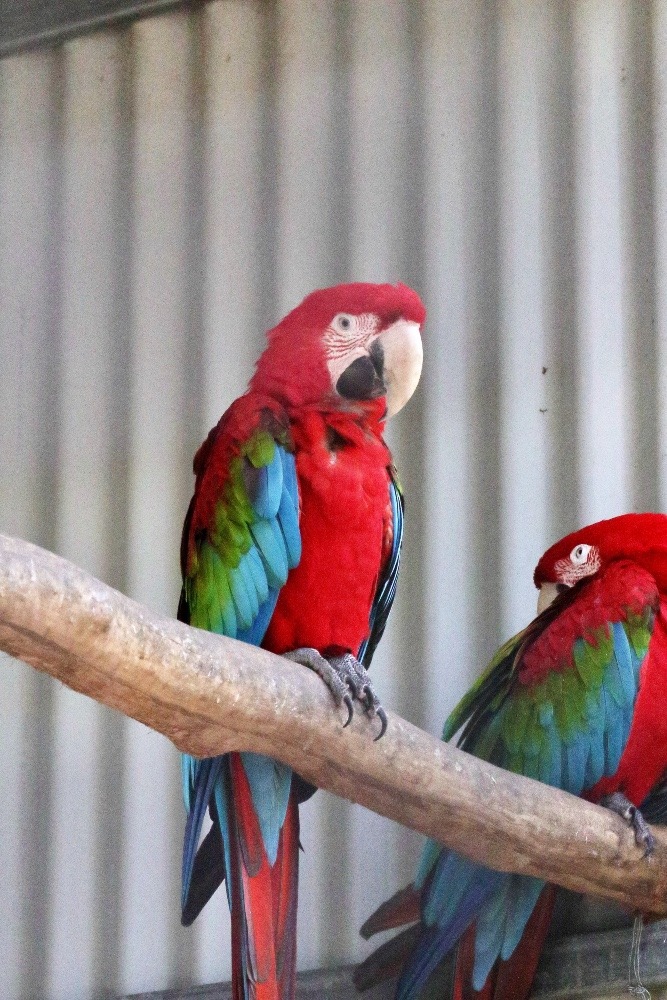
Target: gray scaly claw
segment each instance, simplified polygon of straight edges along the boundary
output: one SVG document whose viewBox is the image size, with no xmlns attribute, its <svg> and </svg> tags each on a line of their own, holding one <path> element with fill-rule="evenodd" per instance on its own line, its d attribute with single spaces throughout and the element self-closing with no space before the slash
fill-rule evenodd
<svg viewBox="0 0 667 1000">
<path fill-rule="evenodd" d="M 650 856 L 653 852 L 655 845 L 655 839 L 648 825 L 641 812 L 626 796 L 619 792 L 615 792 L 600 799 L 600 804 L 621 816 L 633 829 L 637 845 L 644 848 L 644 857 Z"/>
<path fill-rule="evenodd" d="M 315 671 L 325 683 L 331 692 L 338 707 L 346 705 L 348 712 L 348 717 L 342 728 L 348 727 L 353 715 L 353 699 L 360 701 L 366 714 L 371 718 L 377 715 L 381 723 L 381 730 L 375 740 L 380 739 L 385 733 L 387 726 L 387 717 L 373 688 L 369 674 L 354 656 L 349 653 L 327 659 L 314 648 L 304 647 L 284 654 L 291 661 L 300 663 Z"/>
</svg>

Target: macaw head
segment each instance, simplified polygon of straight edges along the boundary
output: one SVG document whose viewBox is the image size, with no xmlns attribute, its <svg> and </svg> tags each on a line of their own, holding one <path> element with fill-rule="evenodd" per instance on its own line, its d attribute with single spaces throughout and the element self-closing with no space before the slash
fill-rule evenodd
<svg viewBox="0 0 667 1000">
<path fill-rule="evenodd" d="M 652 513 L 631 513 L 595 523 L 572 533 L 550 547 L 541 558 L 535 570 L 534 581 L 540 592 L 538 599 L 538 614 L 546 609 L 558 595 L 584 579 L 594 576 L 613 561 L 630 559 L 653 574 L 661 591 L 667 594 L 667 515 Z"/>
<path fill-rule="evenodd" d="M 322 402 L 342 409 L 371 400 L 386 399 L 387 416 L 392 416 L 405 405 L 418 384 L 422 365 L 421 327 L 425 319 L 425 309 L 417 293 L 405 285 L 354 283 L 318 290 L 309 295 L 268 333 L 268 346 L 260 358 L 250 385 L 251 389 L 274 395 L 289 405 L 303 405 Z"/>
</svg>

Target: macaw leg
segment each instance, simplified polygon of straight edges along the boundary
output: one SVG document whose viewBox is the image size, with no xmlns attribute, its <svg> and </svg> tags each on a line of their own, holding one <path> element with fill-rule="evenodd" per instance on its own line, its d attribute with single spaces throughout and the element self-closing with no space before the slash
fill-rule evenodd
<svg viewBox="0 0 667 1000">
<path fill-rule="evenodd" d="M 350 723 L 353 715 L 353 698 L 361 702 L 365 713 L 372 718 L 377 715 L 381 723 L 381 730 L 376 740 L 383 736 L 387 727 L 387 716 L 373 688 L 370 676 L 358 660 L 350 653 L 328 658 L 323 657 L 315 648 L 303 647 L 284 654 L 286 658 L 303 665 L 315 671 L 330 689 L 337 706 L 346 705 L 349 714 L 344 727 Z"/>
<path fill-rule="evenodd" d="M 607 796 L 602 797 L 599 804 L 618 814 L 634 829 L 636 844 L 644 849 L 645 856 L 649 856 L 653 851 L 655 846 L 655 839 L 649 827 L 640 810 L 620 792 L 615 792 Z"/>
</svg>

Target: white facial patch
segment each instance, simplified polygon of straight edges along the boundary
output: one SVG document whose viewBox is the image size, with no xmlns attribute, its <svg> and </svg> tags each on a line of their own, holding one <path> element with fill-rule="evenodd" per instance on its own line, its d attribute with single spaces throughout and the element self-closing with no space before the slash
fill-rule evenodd
<svg viewBox="0 0 667 1000">
<path fill-rule="evenodd" d="M 572 586 L 582 579 L 592 575 L 598 571 L 601 565 L 601 559 L 598 549 L 591 545 L 580 543 L 572 551 L 568 557 L 557 561 L 554 567 L 555 572 L 559 581 L 567 586 Z"/>
<path fill-rule="evenodd" d="M 338 313 L 324 332 L 323 340 L 327 359 L 327 366 L 330 373 L 333 387 L 337 384 L 339 378 L 353 361 L 368 354 L 370 343 L 374 337 L 379 326 L 379 318 L 373 314 L 357 315 Z"/>
</svg>

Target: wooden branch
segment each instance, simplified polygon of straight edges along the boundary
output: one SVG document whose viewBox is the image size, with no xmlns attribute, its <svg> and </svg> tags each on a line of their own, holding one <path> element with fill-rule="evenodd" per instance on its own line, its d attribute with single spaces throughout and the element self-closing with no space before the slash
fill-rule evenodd
<svg viewBox="0 0 667 1000">
<path fill-rule="evenodd" d="M 254 647 L 196 630 L 151 612 L 61 558 L 24 542 L 0 536 L 0 648 L 101 702 L 119 710 L 168 736 L 180 749 L 202 756 L 243 749 L 270 754 L 290 765 L 307 780 L 432 837 L 467 856 L 501 870 L 541 876 L 573 890 L 614 899 L 628 907 L 662 915 L 667 914 L 667 833 L 657 830 L 655 853 L 646 860 L 635 844 L 632 832 L 618 817 L 556 789 L 497 769 L 429 736 L 390 712 L 387 735 L 373 743 L 379 725 L 357 713 L 350 726 L 343 730 L 344 712 L 337 712 L 323 683 L 307 669 Z"/>
</svg>

